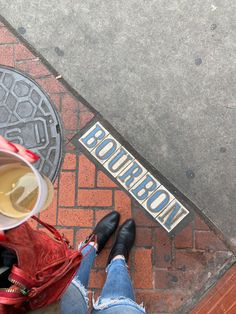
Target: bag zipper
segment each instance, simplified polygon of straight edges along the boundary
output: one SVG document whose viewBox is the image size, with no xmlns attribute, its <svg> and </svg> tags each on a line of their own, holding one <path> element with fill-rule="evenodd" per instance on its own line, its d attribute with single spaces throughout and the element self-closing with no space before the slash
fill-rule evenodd
<svg viewBox="0 0 236 314">
<path fill-rule="evenodd" d="M 0 289 L 0 290 L 4 291 L 8 293 L 18 294 L 22 295 L 27 296 L 30 290 L 31 289 L 29 289 L 24 286 L 19 282 L 11 278 L 8 278 L 8 280 L 15 286 L 9 287 L 11 288 L 6 288 Z"/>
<path fill-rule="evenodd" d="M 28 295 L 29 291 L 31 290 L 29 289 L 23 285 L 18 281 L 14 279 L 11 277 L 9 277 L 8 280 L 18 288 L 18 292 L 19 292 L 25 296 Z M 10 287 L 9 289 L 11 289 Z"/>
<path fill-rule="evenodd" d="M 13 288 L 9 288 L 1 289 L 4 291 L 8 293 L 21 294 L 19 287 L 11 287 Z"/>
</svg>

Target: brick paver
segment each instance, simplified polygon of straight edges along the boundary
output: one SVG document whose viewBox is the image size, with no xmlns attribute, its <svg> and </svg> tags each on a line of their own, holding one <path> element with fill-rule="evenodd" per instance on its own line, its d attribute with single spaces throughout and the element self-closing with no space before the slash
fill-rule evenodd
<svg viewBox="0 0 236 314">
<path fill-rule="evenodd" d="M 129 264 L 138 302 L 143 302 L 148 313 L 172 313 L 184 307 L 194 295 L 196 300 L 201 296 L 200 292 L 208 280 L 212 279 L 230 258 L 232 254 L 222 241 L 211 231 L 206 223 L 196 214 L 194 220 L 176 236 L 169 238 L 165 230 L 158 226 L 156 222 L 120 187 L 107 176 L 101 167 L 85 156 L 82 150 L 78 152 L 70 140 L 76 132 L 82 128 L 96 116 L 95 111 L 93 111 L 74 96 L 53 72 L 43 64 L 38 56 L 27 48 L 23 42 L 14 36 L 10 30 L 2 25 L 0 29 L 0 64 L 14 67 L 28 74 L 35 79 L 38 83 L 47 93 L 61 115 L 65 133 L 65 156 L 61 171 L 55 183 L 55 199 L 49 208 L 39 215 L 43 220 L 54 225 L 68 237 L 74 247 L 90 233 L 97 222 L 106 214 L 117 209 L 121 214 L 121 221 L 131 217 L 135 219 L 137 226 L 137 237 L 136 244 L 132 252 Z M 106 248 L 97 259 L 91 274 L 90 289 L 98 295 L 105 280 L 105 266 L 110 247 L 112 243 L 112 238 Z M 231 287 L 223 304 L 215 313 L 227 305 L 227 309 L 231 309 L 231 313 L 236 308 L 232 296 L 235 296 L 235 287 Z M 34 227 L 38 227 L 36 223 L 31 222 Z M 181 314 L 186 310 L 180 310 Z"/>
</svg>

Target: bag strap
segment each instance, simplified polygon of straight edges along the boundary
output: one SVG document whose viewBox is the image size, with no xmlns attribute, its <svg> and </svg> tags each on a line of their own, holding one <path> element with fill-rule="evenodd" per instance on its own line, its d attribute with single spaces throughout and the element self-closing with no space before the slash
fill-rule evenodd
<svg viewBox="0 0 236 314">
<path fill-rule="evenodd" d="M 80 249 L 76 252 L 74 252 L 71 256 L 68 249 L 69 244 L 69 240 L 67 239 L 53 226 L 40 220 L 37 216 L 32 216 L 33 219 L 42 225 L 52 233 L 56 240 L 60 241 L 63 244 L 65 253 L 65 257 L 48 266 L 45 267 L 38 272 L 37 271 L 37 275 L 41 275 L 50 268 L 59 264 L 63 264 L 60 266 L 64 267 L 64 271 L 67 271 L 73 266 L 74 262 L 78 259 L 78 255 L 80 258 L 80 262 L 83 258 L 83 256 L 81 252 L 83 248 L 84 248 L 88 245 L 91 240 L 91 235 L 87 240 L 82 247 L 81 245 Z M 54 282 L 61 278 L 60 277 L 61 269 L 59 268 L 58 270 L 54 272 L 53 276 L 52 281 L 49 281 L 49 284 L 54 281 Z"/>
<path fill-rule="evenodd" d="M 59 280 L 67 273 L 72 269 L 79 266 L 83 258 L 83 257 L 80 251 L 76 251 L 78 252 L 74 252 L 70 259 L 69 263 L 64 264 L 61 268 L 57 269 L 59 270 L 55 272 L 54 273 L 52 277 L 51 275 L 47 282 L 43 284 L 39 287 L 38 288 L 34 287 L 31 289 L 28 296 L 31 298 L 34 297 L 51 285 Z"/>
<path fill-rule="evenodd" d="M 62 234 L 53 226 L 40 220 L 38 217 L 34 216 L 32 216 L 33 219 L 43 226 L 48 230 L 49 230 L 52 235 L 53 235 L 55 239 L 59 241 L 63 244 L 66 255 L 68 255 L 68 248 L 71 248 L 70 243 L 70 241 Z"/>
</svg>

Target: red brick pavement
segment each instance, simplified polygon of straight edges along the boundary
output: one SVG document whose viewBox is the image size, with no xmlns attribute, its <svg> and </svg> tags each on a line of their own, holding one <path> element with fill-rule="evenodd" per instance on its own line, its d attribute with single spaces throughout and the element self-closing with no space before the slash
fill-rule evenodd
<svg viewBox="0 0 236 314">
<path fill-rule="evenodd" d="M 39 57 L 27 48 L 4 24 L 0 24 L 0 64 L 13 67 L 20 70 L 34 78 L 47 93 L 61 115 L 65 131 L 66 142 L 64 162 L 58 178 L 55 183 L 55 199 L 49 208 L 40 214 L 40 218 L 54 225 L 68 237 L 74 247 L 89 234 L 98 220 L 113 210 L 118 210 L 121 214 L 122 221 L 132 216 L 135 220 L 137 225 L 137 238 L 135 247 L 132 252 L 129 264 L 138 302 L 143 301 L 148 313 L 172 313 L 186 304 L 199 290 L 204 288 L 206 282 L 210 279 L 223 267 L 230 257 L 231 253 L 221 240 L 213 233 L 200 217 L 196 215 L 194 221 L 175 237 L 169 238 L 165 230 L 159 227 L 155 221 L 136 204 L 127 193 L 108 177 L 100 166 L 96 165 L 84 155 L 82 151 L 76 153 L 75 148 L 70 141 L 73 135 L 87 124 L 94 116 L 94 112 L 72 95 L 69 91 L 41 61 Z M 95 291 L 97 296 L 105 282 L 105 274 L 104 269 L 112 240 L 110 240 L 106 248 L 97 259 L 91 274 L 90 289 Z M 235 293 L 234 287 L 227 297 L 229 307 L 235 309 L 235 304 L 230 301 Z M 31 223 L 36 227 L 38 227 L 35 223 Z"/>
</svg>

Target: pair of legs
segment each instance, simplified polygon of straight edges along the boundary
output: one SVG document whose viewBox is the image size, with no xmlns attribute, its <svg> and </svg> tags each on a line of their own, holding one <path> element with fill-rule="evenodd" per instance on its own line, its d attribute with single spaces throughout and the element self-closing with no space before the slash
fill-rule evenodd
<svg viewBox="0 0 236 314">
<path fill-rule="evenodd" d="M 135 299 L 134 292 L 126 263 L 129 246 L 127 249 L 128 236 L 131 237 L 126 231 L 126 242 L 125 237 L 121 238 L 122 232 L 129 230 L 121 227 L 116 242 L 111 251 L 108 261 L 107 274 L 107 278 L 100 297 L 93 307 L 92 313 L 107 314 L 125 313 L 129 314 L 142 314 L 146 312 L 142 307 L 135 303 Z M 96 256 L 99 251 L 99 235 L 98 237 L 98 244 L 92 245 L 92 242 L 82 250 L 84 258 L 75 277 L 63 297 L 61 303 L 61 314 L 88 314 L 87 297 L 87 290 L 90 272 Z"/>
</svg>

